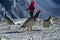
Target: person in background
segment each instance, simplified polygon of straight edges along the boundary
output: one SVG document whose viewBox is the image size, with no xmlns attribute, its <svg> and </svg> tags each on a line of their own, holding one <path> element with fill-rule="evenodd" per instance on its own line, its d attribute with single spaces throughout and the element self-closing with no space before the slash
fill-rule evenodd
<svg viewBox="0 0 60 40">
<path fill-rule="evenodd" d="M 33 17 L 34 11 L 36 8 L 36 2 L 33 0 L 32 0 L 30 5 L 29 6 L 27 10 L 31 11 L 30 12 L 30 16 Z"/>
</svg>

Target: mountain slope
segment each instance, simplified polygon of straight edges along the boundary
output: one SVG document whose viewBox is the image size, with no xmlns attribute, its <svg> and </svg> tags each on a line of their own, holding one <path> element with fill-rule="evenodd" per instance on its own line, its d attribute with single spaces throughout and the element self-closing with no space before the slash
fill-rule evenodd
<svg viewBox="0 0 60 40">
<path fill-rule="evenodd" d="M 30 16 L 29 13 L 30 12 L 26 10 L 28 7 L 31 1 L 32 0 L 0 0 L 0 2 L 2 6 L 2 8 L 5 8 L 5 11 L 9 12 L 8 13 L 13 19 L 18 18 L 26 18 Z M 60 13 L 59 15 L 60 11 L 59 12 L 60 8 L 60 4 L 59 6 L 60 2 L 59 0 L 48 0 L 50 1 L 46 0 L 35 0 L 37 6 L 35 12 L 34 12 L 35 14 L 37 10 L 40 9 L 42 11 L 39 17 L 43 18 L 43 19 L 49 16 L 60 16 Z M 0 12 L 1 10 L 2 10 L 1 8 Z M 1 7 L 1 6 L 0 5 L 0 7 Z M 0 14 L 1 14 L 2 13 L 0 13 Z"/>
</svg>

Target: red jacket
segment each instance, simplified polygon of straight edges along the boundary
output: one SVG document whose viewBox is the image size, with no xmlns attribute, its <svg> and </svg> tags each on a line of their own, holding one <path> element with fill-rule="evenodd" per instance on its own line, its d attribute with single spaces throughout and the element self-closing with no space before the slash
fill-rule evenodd
<svg viewBox="0 0 60 40">
<path fill-rule="evenodd" d="M 34 1 L 32 1 L 28 9 L 28 11 L 29 9 L 31 13 L 33 13 L 36 7 L 36 5 Z"/>
</svg>

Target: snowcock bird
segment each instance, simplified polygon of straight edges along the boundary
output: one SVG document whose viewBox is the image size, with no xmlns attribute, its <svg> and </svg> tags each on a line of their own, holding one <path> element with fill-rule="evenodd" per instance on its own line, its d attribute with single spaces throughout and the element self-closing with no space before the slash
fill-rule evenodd
<svg viewBox="0 0 60 40">
<path fill-rule="evenodd" d="M 51 20 L 51 16 L 49 16 L 49 18 L 44 20 L 43 23 L 43 27 L 48 28 L 52 25 L 50 18 Z"/>
<path fill-rule="evenodd" d="M 7 16 L 5 12 L 5 17 L 4 18 L 8 25 L 9 24 L 10 25 L 14 24 L 13 20 L 8 16 Z"/>
<path fill-rule="evenodd" d="M 41 11 L 39 9 L 33 17 L 29 17 L 21 27 L 22 28 L 27 28 L 27 31 L 31 30 L 29 31 L 31 31 L 33 26 L 36 24 L 37 20 L 36 19 L 38 18 L 39 14 Z"/>
</svg>

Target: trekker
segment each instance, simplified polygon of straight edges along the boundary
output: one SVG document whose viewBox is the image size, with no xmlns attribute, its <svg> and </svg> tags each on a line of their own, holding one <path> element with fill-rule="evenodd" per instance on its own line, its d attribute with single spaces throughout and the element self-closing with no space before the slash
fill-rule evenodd
<svg viewBox="0 0 60 40">
<path fill-rule="evenodd" d="M 36 8 L 36 4 L 34 0 L 32 0 L 30 5 L 27 10 L 31 11 L 30 12 L 30 16 L 33 17 L 34 11 Z"/>
</svg>

